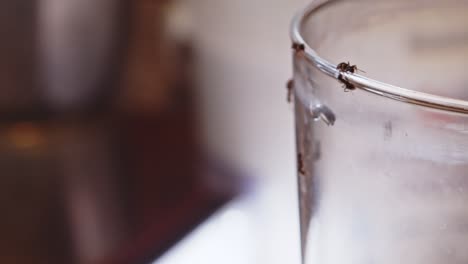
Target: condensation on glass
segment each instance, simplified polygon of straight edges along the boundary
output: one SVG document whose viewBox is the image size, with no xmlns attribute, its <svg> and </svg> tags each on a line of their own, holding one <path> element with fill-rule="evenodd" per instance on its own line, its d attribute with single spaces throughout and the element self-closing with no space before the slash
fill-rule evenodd
<svg viewBox="0 0 468 264">
<path fill-rule="evenodd" d="M 315 1 L 293 19 L 291 35 L 293 43 L 305 45 L 305 50 L 293 51 L 295 108 L 297 139 L 299 195 L 300 199 L 303 263 L 312 264 L 442 264 L 468 263 L 468 73 L 468 1 L 434 0 L 420 1 L 379 0 L 371 1 Z M 349 62 L 362 70 L 354 73 L 335 69 L 338 63 Z"/>
</svg>

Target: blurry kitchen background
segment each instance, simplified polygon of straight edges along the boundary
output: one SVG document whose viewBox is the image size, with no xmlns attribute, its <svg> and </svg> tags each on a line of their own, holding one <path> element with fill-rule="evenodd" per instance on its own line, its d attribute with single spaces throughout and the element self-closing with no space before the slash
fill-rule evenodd
<svg viewBox="0 0 468 264">
<path fill-rule="evenodd" d="M 0 259 L 0 263 L 74 263 L 78 264 L 131 263 L 181 264 L 186 263 L 243 263 L 299 263 L 300 255 L 295 166 L 294 127 L 292 106 L 286 102 L 286 81 L 291 75 L 291 55 L 288 34 L 289 23 L 295 11 L 306 4 L 305 0 L 75 0 L 0 1 Z"/>
</svg>

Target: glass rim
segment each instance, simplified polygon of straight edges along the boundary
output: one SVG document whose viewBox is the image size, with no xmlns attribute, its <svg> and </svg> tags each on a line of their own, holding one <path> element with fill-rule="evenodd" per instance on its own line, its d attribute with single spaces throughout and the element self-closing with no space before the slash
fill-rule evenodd
<svg viewBox="0 0 468 264">
<path fill-rule="evenodd" d="M 303 53 L 303 58 L 325 74 L 340 81 L 340 78 L 357 89 L 359 89 L 391 99 L 411 104 L 457 113 L 468 114 L 468 101 L 421 92 L 416 91 L 396 86 L 375 80 L 355 73 L 337 70 L 337 66 L 321 57 L 317 52 L 308 45 L 301 34 L 303 25 L 311 15 L 321 7 L 337 0 L 313 0 L 313 2 L 298 12 L 293 19 L 290 28 L 290 37 L 294 47 L 300 45 Z"/>
</svg>

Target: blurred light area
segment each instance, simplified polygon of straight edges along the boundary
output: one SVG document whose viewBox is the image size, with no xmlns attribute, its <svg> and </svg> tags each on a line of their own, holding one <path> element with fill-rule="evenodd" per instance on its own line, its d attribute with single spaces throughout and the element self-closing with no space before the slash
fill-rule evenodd
<svg viewBox="0 0 468 264">
<path fill-rule="evenodd" d="M 194 33 L 192 12 L 187 4 L 185 0 L 176 0 L 165 6 L 166 10 L 165 15 L 166 26 L 165 30 L 169 36 L 176 40 L 181 41 L 188 41 L 193 37 L 192 35 L 193 31 Z"/>
<path fill-rule="evenodd" d="M 255 241 L 251 239 L 252 233 L 254 232 L 252 219 L 249 213 L 248 203 L 244 200 L 239 200 L 231 203 L 214 215 L 158 260 L 153 264 L 171 264 L 202 263 L 206 264 L 217 263 L 229 264 L 250 263 L 254 263 L 255 253 L 254 249 Z"/>
<path fill-rule="evenodd" d="M 6 131 L 6 137 L 10 143 L 12 145 L 16 148 L 21 149 L 27 149 L 36 147 L 40 146 L 44 144 L 46 140 L 44 135 L 44 131 L 42 131 L 40 127 L 36 126 L 30 122 L 21 122 L 10 127 Z"/>
<path fill-rule="evenodd" d="M 112 50 L 112 46 L 115 45 L 116 24 L 117 12 L 116 7 L 119 0 L 102 0 L 98 1 L 90 0 L 41 0 L 38 9 L 39 45 L 41 49 L 41 70 L 43 75 L 43 95 L 50 104 L 57 108 L 65 108 L 74 107 L 85 102 L 90 97 L 96 96 L 96 91 L 103 75 L 105 75 Z"/>
<path fill-rule="evenodd" d="M 300 263 L 300 252 L 299 229 L 297 217 L 296 198 L 289 195 L 291 190 L 286 191 L 282 185 L 271 186 L 264 186 L 246 197 L 240 198 L 227 205 L 221 210 L 206 221 L 177 245 L 153 264 L 183 264 L 187 263 L 200 264 L 222 263 L 227 264 L 268 264 Z"/>
</svg>

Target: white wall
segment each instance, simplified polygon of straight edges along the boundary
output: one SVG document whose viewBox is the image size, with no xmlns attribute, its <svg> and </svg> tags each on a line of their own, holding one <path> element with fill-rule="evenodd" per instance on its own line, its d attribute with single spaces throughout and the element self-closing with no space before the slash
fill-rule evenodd
<svg viewBox="0 0 468 264">
<path fill-rule="evenodd" d="M 204 140 L 209 149 L 216 154 L 250 170 L 254 174 L 261 177 L 281 178 L 291 174 L 294 161 L 293 148 L 293 121 L 291 107 L 287 105 L 285 83 L 291 75 L 290 43 L 288 35 L 290 19 L 297 9 L 305 4 L 305 0 L 284 1 L 274 0 L 238 0 L 234 1 L 206 0 L 185 0 L 190 3 L 194 24 L 194 36 L 200 57 L 199 72 L 200 76 L 199 83 L 201 90 L 200 101 Z"/>
</svg>

